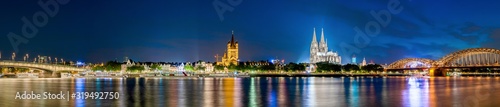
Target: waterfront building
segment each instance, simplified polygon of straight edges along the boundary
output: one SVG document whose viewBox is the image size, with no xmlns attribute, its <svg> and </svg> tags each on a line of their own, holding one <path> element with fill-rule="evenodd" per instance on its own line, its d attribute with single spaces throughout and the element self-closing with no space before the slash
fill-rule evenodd
<svg viewBox="0 0 500 107">
<path fill-rule="evenodd" d="M 197 63 L 196 61 L 195 68 L 198 68 L 198 71 L 205 72 L 212 72 L 214 71 L 214 67 L 212 63 L 209 62 L 199 61 Z"/>
<path fill-rule="evenodd" d="M 123 62 L 121 62 L 121 71 L 119 72 L 126 72 L 128 67 L 135 66 L 143 66 L 145 70 L 143 71 L 146 72 L 159 72 L 170 71 L 174 71 L 176 70 L 171 70 L 172 64 L 173 63 L 157 62 L 136 62 L 131 59 L 130 59 L 127 57 L 125 57 Z M 159 69 L 152 69 L 150 68 L 154 65 L 158 65 L 159 67 Z M 105 64 L 101 64 L 102 67 Z"/>
<path fill-rule="evenodd" d="M 205 71 L 208 72 L 212 72 L 216 69 L 215 68 L 212 63 L 206 63 L 204 64 L 205 68 Z"/>
<path fill-rule="evenodd" d="M 177 70 L 175 71 L 185 71 L 184 68 L 185 67 L 184 63 L 181 63 L 181 65 L 177 66 Z"/>
<path fill-rule="evenodd" d="M 231 40 L 227 43 L 227 47 L 226 52 L 225 52 L 223 57 L 222 58 L 222 62 L 217 62 L 217 65 L 221 65 L 228 66 L 231 64 L 238 65 L 239 56 L 238 41 L 237 42 L 234 38 L 234 32 L 233 30 Z"/>
<path fill-rule="evenodd" d="M 316 32 L 314 27 L 313 37 L 310 49 L 310 63 L 325 62 L 340 64 L 341 62 L 341 58 L 338 54 L 337 52 L 329 51 L 328 49 L 327 42 L 324 37 L 324 31 L 322 28 L 321 34 L 321 38 L 319 44 L 317 41 L 316 36 Z"/>
</svg>

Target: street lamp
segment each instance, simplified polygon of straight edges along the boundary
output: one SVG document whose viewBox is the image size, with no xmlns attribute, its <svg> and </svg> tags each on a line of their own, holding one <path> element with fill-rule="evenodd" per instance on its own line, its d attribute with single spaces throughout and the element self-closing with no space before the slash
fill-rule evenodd
<svg viewBox="0 0 500 107">
<path fill-rule="evenodd" d="M 25 56 L 28 61 L 29 59 L 29 54 L 26 54 Z"/>
<path fill-rule="evenodd" d="M 56 57 L 55 59 L 56 65 L 58 63 L 58 59 Z"/>
</svg>

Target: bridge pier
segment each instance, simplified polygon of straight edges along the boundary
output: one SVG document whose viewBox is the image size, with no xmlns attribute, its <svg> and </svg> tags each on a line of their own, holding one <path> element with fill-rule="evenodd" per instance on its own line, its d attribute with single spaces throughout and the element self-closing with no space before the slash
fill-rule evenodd
<svg viewBox="0 0 500 107">
<path fill-rule="evenodd" d="M 53 71 L 52 73 L 52 77 L 58 76 L 55 74 L 57 73 Z"/>
<path fill-rule="evenodd" d="M 438 76 L 446 76 L 446 71 L 442 69 L 436 67 L 432 67 L 430 68 L 429 69 L 429 76 L 433 77 Z"/>
<path fill-rule="evenodd" d="M 436 69 L 435 67 L 431 67 L 429 70 L 429 76 L 433 77 L 437 75 L 435 75 Z"/>
<path fill-rule="evenodd" d="M 441 68 L 440 68 L 433 67 L 429 69 L 429 76 L 433 77 L 438 76 L 446 76 L 447 72 L 448 71 Z"/>
</svg>

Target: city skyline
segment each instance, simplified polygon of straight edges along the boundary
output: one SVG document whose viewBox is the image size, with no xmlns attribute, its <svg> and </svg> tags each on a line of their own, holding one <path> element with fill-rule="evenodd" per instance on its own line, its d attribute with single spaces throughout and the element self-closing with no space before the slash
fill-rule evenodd
<svg viewBox="0 0 500 107">
<path fill-rule="evenodd" d="M 488 0 L 316 0 L 97 0 L 8 0 L 0 3 L 0 58 L 0 107 L 18 106 L 23 107 L 43 106 L 54 107 L 106 107 L 110 106 L 157 107 L 240 107 L 275 106 L 328 107 L 412 107 L 461 106 L 488 107 L 500 104 L 494 95 L 500 95 L 500 77 L 500 6 L 500 1 Z"/>
<path fill-rule="evenodd" d="M 373 1 L 359 0 L 360 3 L 339 1 L 311 1 L 299 0 L 286 2 L 282 1 L 243 1 L 236 6 L 228 5 L 235 10 L 225 12 L 221 18 L 213 4 L 216 1 L 200 1 L 188 0 L 186 1 L 131 2 L 123 1 L 71 1 L 63 5 L 59 5 L 59 11 L 53 17 L 49 16 L 47 24 L 42 27 L 38 27 L 38 33 L 32 38 L 27 38 L 28 42 L 19 44 L 19 56 L 29 53 L 34 56 L 38 54 L 63 58 L 68 61 L 103 62 L 111 60 L 120 60 L 126 56 L 139 61 L 168 62 L 180 62 L 202 60 L 214 62 L 214 55 L 224 52 L 225 44 L 231 36 L 231 30 L 235 30 L 235 35 L 240 42 L 240 57 L 241 61 L 267 60 L 275 58 L 284 59 L 288 62 L 308 62 L 311 37 L 314 28 L 324 28 L 329 47 L 343 56 L 342 64 L 349 63 L 352 55 L 342 49 L 343 43 L 356 47 L 360 51 L 353 53 L 358 57 L 381 64 L 394 62 L 399 59 L 412 57 L 436 59 L 455 51 L 470 48 L 484 47 L 500 49 L 500 45 L 494 41 L 500 39 L 500 22 L 496 21 L 500 18 L 496 12 L 500 7 L 494 5 L 496 1 L 412 1 L 400 0 L 402 11 L 397 14 L 391 13 L 392 20 L 388 22 L 387 27 L 381 27 L 380 34 L 373 36 L 369 36 L 369 42 L 364 46 L 357 46 L 354 40 L 357 34 L 356 26 L 365 32 L 365 26 L 371 21 L 378 21 L 371 15 L 371 11 L 378 12 L 386 9 L 389 1 Z M 4 35 L 0 47 L 3 55 L 1 59 L 7 59 L 14 50 L 8 36 L 10 32 L 22 36 L 23 16 L 30 20 L 35 13 L 43 10 L 37 2 L 23 1 L 12 1 L 0 5 L 6 8 L 1 11 L 5 20 L 1 20 L 0 33 Z M 182 7 L 185 5 L 194 5 L 196 6 Z M 88 6 L 93 8 L 81 9 Z M 222 4 L 229 4 L 222 0 Z M 478 11 L 483 13 L 474 13 Z"/>
</svg>

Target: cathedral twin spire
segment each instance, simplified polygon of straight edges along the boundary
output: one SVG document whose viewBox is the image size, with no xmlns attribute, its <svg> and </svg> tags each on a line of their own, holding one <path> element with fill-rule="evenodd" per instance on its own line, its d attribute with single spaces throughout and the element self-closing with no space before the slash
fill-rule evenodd
<svg viewBox="0 0 500 107">
<path fill-rule="evenodd" d="M 319 46 L 316 38 L 316 31 L 314 27 L 313 38 L 311 45 L 311 48 L 317 47 L 318 49 L 320 53 L 321 52 L 327 52 L 328 50 L 327 42 L 324 37 L 324 29 L 322 28 L 320 40 Z M 318 46 L 320 47 L 318 48 L 317 45 Z M 314 46 L 315 44 L 316 46 Z"/>
<path fill-rule="evenodd" d="M 310 50 L 310 63 L 325 62 L 340 64 L 341 62 L 341 57 L 337 54 L 339 53 L 333 52 L 328 50 L 327 42 L 324 36 L 324 31 L 322 27 L 320 40 L 319 44 L 317 41 L 316 34 L 316 30 L 314 27 L 313 38 Z"/>
<path fill-rule="evenodd" d="M 315 28 L 312 29 L 314 29 L 313 34 L 312 44 L 313 43 L 317 43 L 316 32 Z"/>
<path fill-rule="evenodd" d="M 325 43 L 324 36 L 324 31 L 322 27 L 321 38 L 320 43 Z"/>
</svg>

